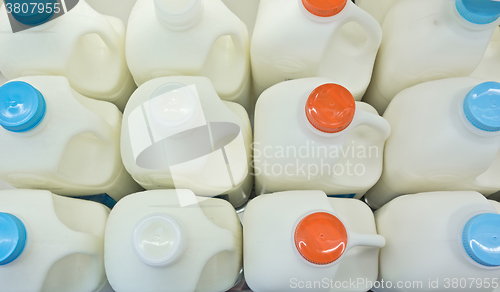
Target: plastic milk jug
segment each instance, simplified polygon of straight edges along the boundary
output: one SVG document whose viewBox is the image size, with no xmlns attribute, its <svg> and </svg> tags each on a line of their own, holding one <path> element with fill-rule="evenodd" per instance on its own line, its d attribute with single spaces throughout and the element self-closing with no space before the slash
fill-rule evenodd
<svg viewBox="0 0 500 292">
<path fill-rule="evenodd" d="M 382 25 L 384 20 L 387 13 L 398 0 L 356 0 L 355 3 L 361 8 L 370 14 Z"/>
<path fill-rule="evenodd" d="M 249 42 L 247 30 L 245 24 L 225 6 L 221 0 L 138 0 L 131 14 L 128 26 L 126 50 L 128 64 L 135 80 L 139 86 L 149 80 L 164 76 L 177 76 L 184 75 L 209 77 L 221 99 L 240 103 L 250 112 L 251 108 L 251 95 L 249 49 Z"/>
<path fill-rule="evenodd" d="M 99 14 L 84 1 L 80 0 L 76 6 L 65 14 L 42 25 L 19 32 L 13 33 L 4 4 L 0 10 L 0 70 L 8 79 L 12 79 L 24 76 L 51 75 L 66 76 L 74 89 L 81 94 L 93 98 L 113 102 L 122 110 L 131 94 L 135 90 L 136 86 L 128 69 L 125 58 L 125 27 L 119 19 Z"/>
<path fill-rule="evenodd" d="M 465 77 L 470 75 L 480 63 L 496 27 L 500 22 L 500 2 L 492 0 L 406 0 L 398 2 L 390 9 L 385 18 L 383 26 L 384 37 L 382 41 L 375 65 L 372 80 L 363 100 L 371 104 L 382 114 L 392 99 L 403 89 L 428 81 L 454 77 Z"/>
<path fill-rule="evenodd" d="M 356 100 L 360 100 L 370 81 L 375 58 L 381 41 L 382 35 L 380 26 L 374 18 L 350 1 L 346 0 L 333 1 L 321 0 L 261 0 L 251 45 L 252 69 L 255 92 L 257 98 L 263 91 L 273 85 L 287 80 L 310 77 L 326 77 L 333 78 L 348 89 L 354 96 Z"/>
<path fill-rule="evenodd" d="M 260 196 L 249 202 L 245 211 L 244 223 L 244 268 L 246 281 L 252 290 L 262 292 L 289 291 L 368 291 L 371 287 L 368 282 L 376 282 L 378 271 L 378 260 L 379 248 L 385 245 L 385 238 L 377 234 L 373 214 L 367 205 L 358 200 L 329 198 L 321 191 L 291 191 Z M 354 280 L 357 287 L 348 285 Z M 355 279 L 363 279 L 364 283 L 360 283 Z"/>
<path fill-rule="evenodd" d="M 392 132 L 385 145 L 383 173 L 380 180 L 366 195 L 367 202 L 374 208 L 379 208 L 397 195 L 435 191 L 457 191 L 464 190 L 477 191 L 487 196 L 500 190 L 500 83 L 488 82 L 477 78 L 463 77 L 428 82 L 406 89 L 396 96 L 384 115 L 391 125 Z"/>
<path fill-rule="evenodd" d="M 252 135 L 248 115 L 242 106 L 236 103 L 221 100 L 207 77 L 182 76 L 180 77 L 163 77 L 151 80 L 143 84 L 132 96 L 125 110 L 122 129 L 121 150 L 124 165 L 135 180 L 146 189 L 185 188 L 193 191 L 199 196 L 221 196 L 229 201 L 236 207 L 243 205 L 250 195 L 253 183 L 251 172 L 251 151 Z"/>
<path fill-rule="evenodd" d="M 226 201 L 219 199 L 195 197 L 193 191 L 178 189 L 176 190 L 157 190 L 138 193 L 127 197 L 120 201 L 111 212 L 106 230 L 105 247 L 105 258 L 106 272 L 111 285 L 116 292 L 157 291 L 173 292 L 194 291 L 227 291 L 235 284 L 239 277 L 242 266 L 242 227 L 234 208 Z"/>
<path fill-rule="evenodd" d="M 388 291 L 404 292 L 413 291 L 431 292 L 460 291 L 474 292 L 481 291 L 490 292 L 499 287 L 500 275 L 500 203 L 488 200 L 479 193 L 470 191 L 459 191 L 455 192 L 443 192 L 423 193 L 398 197 L 374 213 L 378 232 L 386 238 L 388 244 L 380 250 L 380 284 L 384 279 L 385 289 L 376 289 L 377 292 Z M 393 289 L 387 289 L 391 284 Z"/>
<path fill-rule="evenodd" d="M 484 56 L 481 62 L 471 76 L 475 77 L 479 77 L 487 80 L 492 81 L 500 82 L 500 27 L 497 27 L 492 38 Z"/>
<path fill-rule="evenodd" d="M 45 189 L 60 195 L 73 196 L 85 196 L 105 193 L 117 200 L 130 193 L 141 189 L 126 171 L 120 157 L 120 142 L 121 114 L 114 104 L 87 98 L 74 91 L 65 77 L 41 76 L 39 77 L 23 77 L 7 83 L 0 87 L 0 178 L 16 188 Z"/>
<path fill-rule="evenodd" d="M 0 279 L 2 291 L 23 291 L 80 292 L 99 291 L 107 285 L 104 266 L 104 235 L 109 209 L 98 203 L 54 195 L 48 191 L 34 190 L 5 190 L 0 192 Z"/>
<path fill-rule="evenodd" d="M 280 83 L 266 90 L 257 101 L 255 117 L 254 168 L 257 194 L 293 190 L 321 190 L 330 195 L 359 198 L 379 180 L 382 170 L 382 159 L 384 143 L 390 133 L 390 124 L 376 113 L 372 106 L 362 102 L 356 102 L 348 90 L 330 79 L 317 77 L 290 81 Z"/>
</svg>

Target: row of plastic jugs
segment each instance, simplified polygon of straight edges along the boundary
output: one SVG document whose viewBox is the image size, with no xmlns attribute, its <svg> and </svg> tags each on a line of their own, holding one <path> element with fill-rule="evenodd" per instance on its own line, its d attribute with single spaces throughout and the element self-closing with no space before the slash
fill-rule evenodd
<svg viewBox="0 0 500 292">
<path fill-rule="evenodd" d="M 350 2 L 343 2 L 337 7 L 322 8 L 304 0 L 297 5 L 290 2 L 262 1 L 252 44 L 253 70 L 256 94 L 278 81 L 324 74 L 330 78 L 300 79 L 279 84 L 262 93 L 256 106 L 255 125 L 255 143 L 251 146 L 252 137 L 247 115 L 237 104 L 219 101 L 219 97 L 240 102 L 248 108 L 249 104 L 237 98 L 227 98 L 229 92 L 249 92 L 248 58 L 216 48 L 248 48 L 248 44 L 226 45 L 237 39 L 245 39 L 244 25 L 232 25 L 241 29 L 242 35 L 210 33 L 206 21 L 223 14 L 234 21 L 234 16 L 218 1 L 195 1 L 190 14 L 172 18 L 162 12 L 178 9 L 169 1 L 139 1 L 131 15 L 127 36 L 127 61 L 137 84 L 145 83 L 134 93 L 125 112 L 121 146 L 123 162 L 134 180 L 126 172 L 119 156 L 120 113 L 110 105 L 86 99 L 75 91 L 92 97 L 115 101 L 119 107 L 125 106 L 126 98 L 118 102 L 114 98 L 128 96 L 135 88 L 126 68 L 124 46 L 125 30 L 118 20 L 100 15 L 82 1 L 65 16 L 24 32 L 11 33 L 8 18 L 0 14 L 1 46 L 0 68 L 9 78 L 33 74 L 60 74 L 68 77 L 23 77 L 2 87 L 2 156 L 5 167 L 0 167 L 0 177 L 16 187 L 47 189 L 62 195 L 92 195 L 105 192 L 117 200 L 130 193 L 141 189 L 134 181 L 147 189 L 176 187 L 192 189 L 198 195 L 226 195 L 233 205 L 240 206 L 246 201 L 252 188 L 251 171 L 255 168 L 257 193 L 316 188 L 330 195 L 360 198 L 378 181 L 382 171 L 382 155 L 386 157 L 381 181 L 367 196 L 370 206 L 379 207 L 398 194 L 445 190 L 476 190 L 488 195 L 500 189 L 495 179 L 499 166 L 498 84 L 471 78 L 443 80 L 423 84 L 403 93 L 384 116 L 394 131 L 383 148 L 390 127 L 368 104 L 352 101 L 360 98 L 368 85 L 381 34 L 373 18 Z M 403 88 L 429 79 L 470 74 L 451 67 L 468 64 L 472 71 L 478 63 L 466 61 L 462 48 L 473 46 L 477 61 L 481 58 L 498 20 L 497 3 L 485 0 L 472 3 L 461 1 L 451 4 L 447 1 L 402 1 L 389 10 L 384 41 L 375 68 L 375 75 L 388 74 L 393 66 L 381 57 L 389 51 L 391 62 L 410 61 L 404 68 L 414 68 L 426 63 L 433 73 L 424 68 L 412 82 L 390 82 Z M 238 124 L 240 131 L 225 131 L 221 141 L 229 136 L 232 142 L 224 146 L 230 168 L 223 174 L 208 170 L 220 169 L 220 159 L 210 167 L 188 166 L 188 171 L 174 171 L 167 157 L 157 159 L 166 137 L 194 127 L 219 122 Z M 431 45 L 444 39 L 463 60 L 456 62 L 435 51 L 429 54 L 442 58 L 442 70 L 451 74 L 434 74 L 439 67 L 433 58 L 416 59 L 410 56 L 415 43 Z M 170 43 L 181 34 L 185 40 L 200 42 L 205 35 L 218 45 L 204 47 L 211 58 L 196 60 L 182 48 L 193 44 L 176 47 L 168 54 L 155 53 L 155 49 L 166 51 L 165 47 L 153 42 L 164 39 Z M 392 25 L 391 17 L 414 24 L 406 11 L 418 11 L 417 16 L 434 10 L 444 13 L 421 19 L 434 19 L 433 26 L 453 27 L 453 33 L 421 26 L 414 32 L 405 25 Z M 290 30 L 278 25 L 267 25 L 277 9 L 284 9 L 289 12 L 280 23 L 290 23 L 286 17 L 293 17 L 302 30 Z M 347 49 L 356 42 L 359 31 L 344 23 L 353 21 L 364 27 L 367 38 L 360 50 Z M 306 42 L 294 32 L 324 31 L 326 37 L 315 37 Z M 146 81 L 159 75 L 183 74 L 209 75 L 212 85 L 202 77 L 164 77 Z M 426 42 L 417 38 L 424 28 L 441 35 Z M 134 59 L 137 64 L 154 64 L 159 70 L 143 67 L 143 76 L 134 69 Z M 339 74 L 317 72 L 311 75 L 301 73 L 323 66 Z M 176 103 L 161 114 L 158 109 L 158 102 L 170 104 L 173 99 Z M 329 54 L 303 50 L 294 40 Z M 99 36 L 102 41 L 99 54 L 87 49 L 99 42 Z M 178 147 L 170 156 L 191 151 L 188 147 Z M 181 55 L 179 68 L 165 66 Z M 226 65 L 228 54 L 241 61 Z M 215 70 L 222 70 L 223 77 L 203 73 Z M 325 56 L 304 67 L 311 56 Z M 179 69 L 189 63 L 200 70 Z M 88 23 L 93 23 L 96 34 L 89 34 Z M 158 96 L 154 107 L 143 106 Z M 303 146 L 313 154 L 298 154 Z M 411 76 L 398 67 L 398 76 Z M 345 56 L 346 51 L 358 53 L 350 59 Z M 238 90 L 223 90 L 224 86 L 237 86 Z M 51 49 L 53 43 L 62 44 L 57 51 Z M 157 34 L 173 34 L 168 38 L 160 38 Z M 180 89 L 193 83 L 196 88 Z M 477 12 L 478 8 L 487 8 L 488 12 Z M 328 153 L 314 155 L 326 148 Z M 446 140 L 440 138 L 443 132 L 447 133 Z M 174 97 L 176 93 L 190 98 Z M 272 82 L 264 85 L 259 79 Z M 429 111 L 437 112 L 430 119 Z"/>
<path fill-rule="evenodd" d="M 242 206 L 248 199 L 255 183 L 257 194 L 294 190 L 320 189 L 330 196 L 360 198 L 364 195 L 371 206 L 377 209 L 397 195 L 433 191 L 472 190 L 488 196 L 500 190 L 500 100 L 500 84 L 470 77 L 446 79 L 421 84 L 400 92 L 382 118 L 368 103 L 356 102 L 347 89 L 326 78 L 309 78 L 284 82 L 272 87 L 262 94 L 256 106 L 254 140 L 248 116 L 241 105 L 221 100 L 209 80 L 204 77 L 164 77 L 151 80 L 137 89 L 126 106 L 123 124 L 120 113 L 112 104 L 87 98 L 73 91 L 64 77 L 22 77 L 0 87 L 0 96 L 8 101 L 7 108 L 0 117 L 0 178 L 17 188 L 44 189 L 66 196 L 88 196 L 105 193 L 116 200 L 142 189 L 188 188 L 200 196 L 224 195 L 235 207 Z"/>
<path fill-rule="evenodd" d="M 65 15 L 24 31 L 14 32 L 9 18 L 31 26 L 42 17 L 36 13 L 26 13 L 24 8 L 14 7 L 15 0 L 9 0 L 2 6 L 0 16 L 0 55 L 5 57 L 0 59 L 0 70 L 8 79 L 37 75 L 60 75 L 68 78 L 72 87 L 82 95 L 113 102 L 122 110 L 136 86 L 160 76 L 196 75 L 209 77 L 221 99 L 241 103 L 248 111 L 252 111 L 250 72 L 250 53 L 255 97 L 259 96 L 266 88 L 286 80 L 311 77 L 331 77 L 348 89 L 359 101 L 367 89 L 374 70 L 374 77 L 365 99 L 382 113 L 391 99 L 400 91 L 421 82 L 451 77 L 470 76 L 477 67 L 484 55 L 485 60 L 474 74 L 489 80 L 499 77 L 490 59 L 500 60 L 493 43 L 485 57 L 485 51 L 499 22 L 500 4 L 493 0 L 424 1 L 418 0 L 397 1 L 393 0 L 358 1 L 360 6 L 375 16 L 371 15 L 350 1 L 296 0 L 263 0 L 260 4 L 251 44 L 246 27 L 220 0 L 138 0 L 131 13 L 127 29 L 119 19 L 99 14 L 85 2 L 81 1 Z M 51 12 L 41 11 L 46 20 L 57 17 Z"/>
<path fill-rule="evenodd" d="M 423 193 L 398 197 L 374 213 L 360 200 L 329 198 L 322 191 L 293 191 L 262 195 L 249 202 L 244 214 L 243 229 L 234 208 L 225 200 L 197 197 L 191 190 L 148 190 L 122 199 L 112 211 L 98 203 L 54 195 L 48 191 L 34 190 L 12 190 L 0 192 L 0 225 L 3 231 L 0 246 L 0 279 L 3 291 L 107 291 L 109 284 L 116 291 L 226 291 L 239 281 L 243 266 L 247 284 L 254 291 L 367 291 L 372 287 L 380 291 L 431 291 L 493 291 L 500 286 L 500 203 L 488 200 L 477 192 L 445 192 Z"/>
</svg>

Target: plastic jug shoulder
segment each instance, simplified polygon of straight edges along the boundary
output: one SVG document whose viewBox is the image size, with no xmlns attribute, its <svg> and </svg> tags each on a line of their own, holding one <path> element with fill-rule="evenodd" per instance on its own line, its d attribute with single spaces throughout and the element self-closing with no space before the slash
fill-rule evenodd
<svg viewBox="0 0 500 292">
<path fill-rule="evenodd" d="M 98 203 L 53 195 L 49 191 L 29 190 L 10 190 L 0 192 L 0 227 L 1 231 L 0 236 L 0 280 L 2 284 L 2 290 L 9 291 L 99 291 L 107 283 L 104 268 L 104 233 L 109 209 Z"/>
<path fill-rule="evenodd" d="M 117 291 L 227 291 L 234 285 L 239 276 L 242 264 L 242 233 L 241 224 L 234 209 L 228 202 L 218 199 L 195 197 L 194 193 L 187 189 L 146 191 L 129 196 L 120 201 L 111 212 L 106 230 L 105 253 L 106 272 L 111 286 Z"/>
<path fill-rule="evenodd" d="M 371 104 L 382 114 L 390 102 L 400 91 L 423 82 L 447 78 L 469 76 L 474 71 L 481 61 L 495 29 L 500 22 L 500 2 L 491 0 L 477 1 L 460 0 L 456 1 L 437 0 L 406 0 L 396 2 L 386 15 L 383 25 L 384 37 L 374 67 L 372 80 L 363 100 Z M 480 11 L 489 11 L 484 14 Z"/>
<path fill-rule="evenodd" d="M 172 188 L 187 188 L 193 190 L 199 196 L 221 196 L 226 198 L 236 207 L 243 205 L 249 197 L 252 188 L 253 178 L 251 174 L 250 162 L 252 134 L 248 116 L 242 106 L 235 103 L 220 100 L 209 79 L 205 77 L 164 77 L 151 80 L 142 85 L 133 95 L 125 110 L 121 144 L 122 156 L 125 166 L 137 182 L 147 189 Z"/>
<path fill-rule="evenodd" d="M 137 84 L 141 85 L 147 81 L 158 77 L 187 75 L 192 76 L 206 76 L 211 80 L 217 92 L 222 99 L 240 103 L 250 112 L 251 108 L 250 85 L 249 43 L 247 28 L 242 21 L 227 8 L 221 0 L 198 0 L 194 1 L 162 0 L 141 0 L 136 3 L 129 20 L 127 36 L 127 62 Z"/>
<path fill-rule="evenodd" d="M 50 75 L 57 75 L 67 77 L 72 87 L 81 94 L 93 98 L 113 102 L 122 110 L 127 100 L 136 87 L 127 66 L 125 58 L 125 26 L 119 19 L 99 14 L 84 1 L 79 1 L 75 7 L 64 15 L 40 26 L 34 27 L 24 31 L 13 33 L 10 25 L 5 6 L 0 7 L 0 55 L 9 57 L 0 59 L 0 70 L 9 80 L 25 76 Z"/>
<path fill-rule="evenodd" d="M 305 0 L 281 0 L 277 1 L 269 0 L 262 0 L 260 4 L 251 44 L 251 54 L 252 70 L 255 96 L 259 97 L 264 90 L 278 83 L 288 80 L 312 77 L 326 77 L 335 79 L 349 90 L 357 100 L 361 99 L 369 83 L 376 55 L 381 41 L 382 35 L 380 26 L 374 18 L 350 1 L 330 1 L 321 3 L 317 1 Z"/>
<path fill-rule="evenodd" d="M 500 161 L 500 115 L 498 104 L 500 104 L 499 83 L 489 82 L 476 78 L 465 77 L 440 80 L 424 83 L 405 90 L 396 96 L 384 115 L 393 130 L 385 145 L 383 173 L 380 180 L 366 195 L 367 202 L 374 208 L 378 208 L 393 198 L 402 194 L 446 190 L 454 191 L 464 190 L 477 191 L 489 196 L 500 189 L 500 182 L 498 181 Z"/>
<path fill-rule="evenodd" d="M 370 105 L 356 101 L 347 89 L 328 78 L 307 78 L 305 79 L 283 82 L 266 90 L 257 101 L 255 117 L 254 168 L 256 176 L 256 188 L 257 194 L 280 191 L 318 189 L 332 195 L 361 198 L 365 192 L 375 184 L 379 178 L 382 168 L 383 145 L 390 132 L 390 126 Z"/>
<path fill-rule="evenodd" d="M 244 217 L 244 263 L 245 277 L 250 288 L 255 291 L 347 291 L 345 285 L 342 289 L 342 282 L 359 278 L 373 283 L 377 279 L 378 248 L 385 245 L 384 237 L 377 235 L 373 215 L 367 205 L 357 200 L 329 198 L 321 191 L 292 191 L 258 196 L 247 205 Z M 371 288 L 370 284 L 359 284 L 359 287 L 351 287 L 348 291 L 366 291 Z"/>
<path fill-rule="evenodd" d="M 386 238 L 388 244 L 380 250 L 380 279 L 393 282 L 412 283 L 404 288 L 393 287 L 390 291 L 449 291 L 452 287 L 453 291 L 493 291 L 498 281 L 500 263 L 498 252 L 500 245 L 497 239 L 500 235 L 500 216 L 497 202 L 489 201 L 478 192 L 443 192 L 423 193 L 398 197 L 374 213 L 378 232 Z M 473 279 L 479 279 L 477 283 L 471 284 Z M 376 291 L 387 291 L 382 289 Z"/>
<path fill-rule="evenodd" d="M 0 161 L 0 177 L 10 184 L 18 188 L 38 188 L 50 190 L 57 194 L 71 196 L 93 195 L 106 193 L 116 200 L 140 188 L 125 170 L 120 158 L 119 142 L 121 122 L 121 113 L 113 104 L 84 97 L 73 90 L 65 77 L 41 76 L 39 77 L 24 77 L 7 83 L 0 87 Z"/>
</svg>

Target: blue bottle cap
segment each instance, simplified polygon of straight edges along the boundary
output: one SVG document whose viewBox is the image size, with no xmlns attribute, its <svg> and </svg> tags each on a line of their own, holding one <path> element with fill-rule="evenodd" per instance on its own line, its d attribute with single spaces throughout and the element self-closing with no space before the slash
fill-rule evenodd
<svg viewBox="0 0 500 292">
<path fill-rule="evenodd" d="M 500 214 L 492 213 L 483 213 L 475 216 L 468 221 L 463 230 L 462 237 L 463 245 L 467 253 L 473 260 L 482 265 L 490 267 L 496 267 L 500 266 Z"/>
<path fill-rule="evenodd" d="M 0 266 L 5 265 L 10 263 L 19 257 L 23 251 L 25 247 L 27 239 L 27 236 L 25 227 L 21 220 L 15 216 L 7 213 L 0 213 Z"/>
<path fill-rule="evenodd" d="M 46 110 L 46 104 L 43 95 L 36 89 L 28 83 L 20 81 L 15 81 L 4 84 L 0 88 L 0 125 L 7 130 L 14 132 L 26 132 L 38 126 L 45 116 Z"/>
<path fill-rule="evenodd" d="M 55 13 L 57 7 L 62 10 L 61 6 L 56 5 L 57 0 L 5 0 L 5 4 L 11 4 L 10 8 L 12 16 L 19 22 L 26 25 L 31 26 L 35 26 L 40 25 L 50 20 Z"/>
<path fill-rule="evenodd" d="M 484 82 L 473 88 L 467 95 L 464 101 L 463 107 L 466 118 L 472 125 L 481 130 L 489 132 L 496 132 L 500 131 L 500 83 L 494 82 Z"/>
<path fill-rule="evenodd" d="M 456 8 L 460 15 L 466 20 L 472 23 L 482 25 L 491 23 L 497 20 L 500 16 L 500 2 L 495 0 L 456 0 Z"/>
</svg>

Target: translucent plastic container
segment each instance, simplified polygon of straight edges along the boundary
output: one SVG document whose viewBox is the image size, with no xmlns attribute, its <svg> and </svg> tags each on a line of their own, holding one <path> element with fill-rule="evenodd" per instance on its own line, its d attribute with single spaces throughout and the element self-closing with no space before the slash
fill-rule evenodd
<svg viewBox="0 0 500 292">
<path fill-rule="evenodd" d="M 107 102 L 95 100 L 85 97 L 73 90 L 65 77 L 46 76 L 20 78 L 0 86 L 0 178 L 17 188 L 45 189 L 60 195 L 71 196 L 87 196 L 106 193 L 117 201 L 127 194 L 142 190 L 126 171 L 120 156 L 120 140 L 121 114 L 115 105 Z"/>
<path fill-rule="evenodd" d="M 244 221 L 244 268 L 246 281 L 252 290 L 262 292 L 289 291 L 368 291 L 372 286 L 368 283 L 376 281 L 378 272 L 378 256 L 379 248 L 385 245 L 385 239 L 376 232 L 373 214 L 367 205 L 358 200 L 329 198 L 322 191 L 292 191 L 259 196 L 250 202 L 245 210 Z M 356 286 L 344 285 L 355 280 Z M 359 283 L 356 279 L 362 279 L 364 284 Z"/>
<path fill-rule="evenodd" d="M 382 159 L 384 143 L 390 133 L 389 123 L 377 114 L 373 107 L 363 102 L 356 102 L 349 91 L 331 79 L 317 77 L 283 82 L 270 88 L 263 93 L 257 102 L 255 116 L 254 167 L 257 194 L 293 190 L 323 190 L 326 194 L 342 197 L 360 198 L 379 180 L 382 170 Z"/>
<path fill-rule="evenodd" d="M 369 84 L 376 55 L 382 38 L 381 27 L 373 17 L 348 0 L 333 1 L 297 0 L 261 0 L 251 44 L 252 69 L 255 98 L 259 97 L 264 90 L 276 84 L 287 80 L 311 77 L 328 77 L 334 79 L 349 90 L 357 100 L 361 99 Z"/>
<path fill-rule="evenodd" d="M 106 207 L 98 203 L 53 195 L 49 191 L 31 190 L 9 190 L 0 192 L 0 279 L 2 291 L 40 291 L 63 292 L 72 291 L 76 292 L 103 291 L 107 285 L 104 267 L 104 233 L 109 212 Z"/>
<path fill-rule="evenodd" d="M 394 291 L 398 292 L 421 291 L 425 292 L 464 291 L 470 292 L 483 291 L 493 291 L 499 286 L 500 266 L 500 203 L 488 200 L 478 192 L 440 192 L 413 194 L 396 198 L 375 213 L 375 218 L 378 232 L 386 238 L 388 244 L 380 250 L 380 269 L 379 280 L 392 285 L 392 289 L 376 289 L 377 292 Z"/>
<path fill-rule="evenodd" d="M 242 227 L 234 209 L 226 200 L 196 197 L 192 191 L 177 189 L 148 191 L 132 195 L 119 202 L 111 212 L 106 230 L 105 249 L 106 274 L 112 287 L 118 292 L 155 291 L 175 292 L 190 291 L 225 291 L 231 288 L 238 279 L 242 265 Z"/>
<path fill-rule="evenodd" d="M 500 83 L 488 82 L 478 78 L 464 77 L 439 80 L 421 84 L 403 91 L 394 98 L 383 117 L 391 124 L 392 132 L 385 145 L 384 158 L 384 169 L 380 180 L 366 195 L 367 202 L 374 208 L 378 208 L 398 195 L 434 191 L 456 191 L 465 190 L 478 191 L 487 196 L 500 190 L 500 99 Z"/>
<path fill-rule="evenodd" d="M 455 1 L 439 0 L 404 0 L 396 3 L 388 12 L 383 23 L 383 31 L 384 37 L 375 64 L 372 80 L 363 100 L 371 104 L 382 114 L 390 102 L 400 91 L 423 82 L 454 77 L 468 77 L 477 67 L 481 61 L 495 29 L 500 22 L 500 2 L 491 0 L 459 0 Z"/>
<path fill-rule="evenodd" d="M 19 32 L 13 33 L 4 4 L 0 9 L 0 56 L 10 56 L 0 58 L 0 70 L 8 79 L 12 79 L 25 76 L 52 75 L 67 77 L 72 87 L 81 94 L 93 98 L 113 102 L 122 110 L 136 86 L 128 69 L 125 58 L 125 27 L 121 20 L 113 17 L 102 15 L 89 6 L 85 1 L 78 1 L 77 5 L 66 14 L 47 23 Z"/>
<path fill-rule="evenodd" d="M 139 86 L 149 80 L 164 76 L 205 76 L 211 80 L 218 94 L 222 99 L 239 103 L 245 107 L 249 113 L 252 109 L 251 96 L 249 49 L 249 41 L 248 34 L 245 24 L 227 8 L 221 0 L 138 0 L 131 13 L 128 26 L 126 47 L 127 61 L 135 81 Z"/>
<path fill-rule="evenodd" d="M 228 200 L 236 207 L 243 205 L 249 198 L 253 184 L 253 177 L 251 173 L 251 150 L 252 135 L 250 123 L 247 113 L 241 105 L 220 99 L 209 79 L 205 77 L 180 76 L 182 77 L 163 77 L 146 82 L 133 94 L 125 110 L 121 141 L 121 153 L 125 167 L 138 183 L 146 189 L 162 189 L 185 188 L 191 190 L 200 196 L 220 196 Z"/>
</svg>

